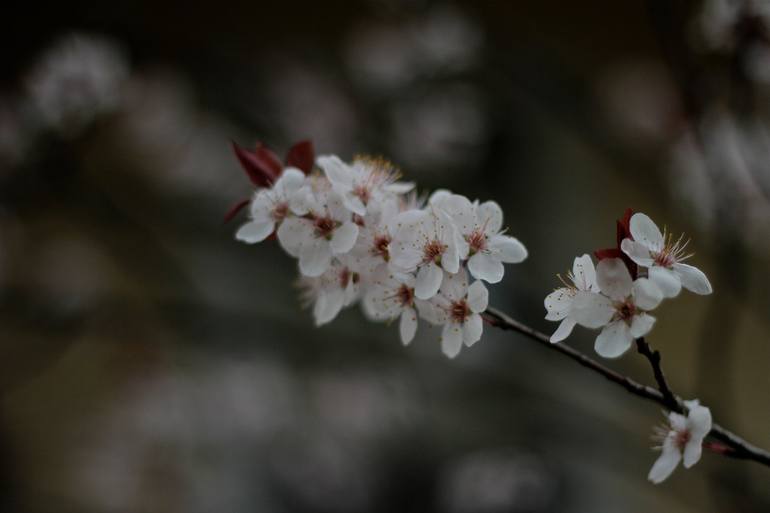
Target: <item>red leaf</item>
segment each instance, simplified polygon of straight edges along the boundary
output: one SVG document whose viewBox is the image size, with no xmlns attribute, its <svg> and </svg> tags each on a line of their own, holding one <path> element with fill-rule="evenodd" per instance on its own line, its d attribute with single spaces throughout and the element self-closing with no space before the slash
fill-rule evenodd
<svg viewBox="0 0 770 513">
<path fill-rule="evenodd" d="M 254 154 L 260 165 L 270 177 L 270 183 L 274 182 L 281 174 L 283 169 L 283 164 L 276 154 L 261 143 L 258 142 Z"/>
<path fill-rule="evenodd" d="M 622 258 L 623 256 L 622 252 L 616 248 L 609 248 L 605 249 L 601 249 L 594 252 L 595 257 L 599 260 L 615 258 Z"/>
<path fill-rule="evenodd" d="M 265 165 L 264 158 L 259 158 L 256 153 L 245 149 L 232 142 L 232 148 L 242 167 L 253 184 L 258 187 L 265 187 L 274 181 L 276 176 L 273 172 L 271 168 Z"/>
<path fill-rule="evenodd" d="M 223 219 L 223 223 L 227 223 L 235 217 L 243 208 L 249 204 L 250 199 L 245 199 L 240 201 L 231 207 L 226 214 Z"/>
<path fill-rule="evenodd" d="M 289 149 L 286 160 L 286 166 L 295 167 L 307 174 L 309 174 L 312 169 L 314 162 L 314 148 L 312 142 L 308 140 L 304 140 L 295 144 Z"/>
</svg>

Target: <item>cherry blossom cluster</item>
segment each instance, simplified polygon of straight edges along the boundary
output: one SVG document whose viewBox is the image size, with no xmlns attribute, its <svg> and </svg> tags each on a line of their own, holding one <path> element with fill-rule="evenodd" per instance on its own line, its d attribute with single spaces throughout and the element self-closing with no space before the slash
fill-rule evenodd
<svg viewBox="0 0 770 513">
<path fill-rule="evenodd" d="M 689 258 L 683 236 L 675 239 L 666 231 L 662 232 L 648 216 L 642 213 L 634 213 L 629 209 L 617 224 L 617 247 L 595 251 L 598 262 L 596 267 L 588 254 L 575 258 L 572 269 L 562 281 L 564 285 L 545 297 L 546 319 L 561 322 L 549 340 L 553 343 L 561 342 L 569 336 L 576 325 L 601 330 L 595 341 L 595 351 L 604 358 L 616 358 L 626 353 L 634 341 L 648 334 L 657 320 L 650 313 L 666 298 L 676 297 L 684 288 L 701 295 L 711 294 L 712 289 L 708 279 L 699 269 L 683 262 Z M 683 402 L 688 412 L 687 417 L 674 411 L 668 414 L 666 426 L 655 429 L 655 437 L 661 454 L 650 471 L 647 479 L 657 484 L 666 479 L 682 460 L 686 469 L 699 462 L 704 438 L 712 429 L 711 411 L 694 400 Z"/>
<path fill-rule="evenodd" d="M 624 354 L 631 346 L 633 341 L 648 334 L 657 320 L 650 313 L 666 298 L 676 297 L 683 287 L 699 295 L 711 294 L 712 288 L 705 274 L 695 267 L 684 263 L 691 255 L 686 253 L 687 242 L 683 242 L 683 236 L 675 239 L 667 231 L 662 233 L 655 223 L 643 213 L 634 213 L 628 210 L 623 220 L 618 221 L 618 247 L 595 252 L 599 261 L 596 267 L 588 254 L 575 258 L 572 271 L 562 280 L 564 285 L 545 297 L 546 319 L 561 322 L 550 341 L 557 343 L 567 338 L 576 325 L 602 330 L 595 341 L 595 351 L 604 358 L 616 358 Z"/>
<path fill-rule="evenodd" d="M 504 263 L 521 263 L 527 256 L 526 247 L 503 230 L 503 212 L 493 200 L 482 203 L 445 190 L 436 191 L 426 201 L 416 194 L 414 184 L 400 181 L 400 173 L 394 165 L 382 158 L 358 157 L 348 163 L 333 155 L 315 157 L 310 143 L 303 142 L 291 148 L 284 164 L 273 152 L 261 145 L 253 151 L 234 146 L 236 154 L 256 189 L 252 197 L 237 204 L 226 217 L 231 218 L 244 207 L 249 206 L 249 220 L 237 230 L 236 239 L 248 243 L 257 243 L 274 236 L 284 251 L 298 260 L 300 283 L 317 325 L 328 323 L 344 308 L 360 302 L 367 317 L 376 321 L 398 321 L 402 343 L 407 344 L 415 337 L 419 319 L 442 327 L 441 348 L 448 357 L 455 357 L 464 345 L 469 347 L 481 338 L 483 329 L 481 314 L 487 308 L 488 292 L 484 283 L 499 283 L 504 275 Z"/>
</svg>

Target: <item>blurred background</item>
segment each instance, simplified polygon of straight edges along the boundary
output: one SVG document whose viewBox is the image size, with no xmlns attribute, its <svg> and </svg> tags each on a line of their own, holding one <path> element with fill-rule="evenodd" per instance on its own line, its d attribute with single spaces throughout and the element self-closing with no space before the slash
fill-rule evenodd
<svg viewBox="0 0 770 513">
<path fill-rule="evenodd" d="M 8 512 L 633 512 L 765 512 L 770 510 L 770 469 L 707 453 L 694 470 L 680 471 L 656 488 L 644 479 L 655 457 L 650 429 L 663 420 L 658 406 L 640 400 L 525 338 L 488 329 L 481 342 L 451 362 L 440 353 L 438 330 L 421 328 L 413 345 L 402 348 L 395 326 L 373 325 L 355 307 L 319 330 L 298 300 L 296 263 L 271 242 L 249 247 L 233 240 L 238 221 L 223 226 L 222 215 L 251 189 L 228 145 L 264 142 L 283 154 L 293 141 L 311 137 L 319 153 L 386 155 L 425 191 L 441 187 L 502 204 L 510 231 L 529 247 L 530 260 L 507 268 L 504 282 L 491 288 L 491 304 L 550 334 L 542 301 L 575 256 L 615 244 L 615 220 L 630 206 L 693 238 L 694 262 L 710 276 L 716 293 L 705 298 L 686 293 L 660 307 L 650 342 L 663 353 L 665 368 L 677 393 L 708 404 L 719 422 L 759 445 L 770 448 L 770 31 L 770 9 L 765 1 L 737 1 L 446 2 L 419 0 L 252 2 L 209 4 L 117 0 L 112 2 L 20 3 L 5 17 L 0 56 L 0 505 Z M 610 365 L 644 382 L 653 382 L 641 356 L 631 353 Z M 567 343 L 591 354 L 595 333 L 579 329 Z"/>
</svg>

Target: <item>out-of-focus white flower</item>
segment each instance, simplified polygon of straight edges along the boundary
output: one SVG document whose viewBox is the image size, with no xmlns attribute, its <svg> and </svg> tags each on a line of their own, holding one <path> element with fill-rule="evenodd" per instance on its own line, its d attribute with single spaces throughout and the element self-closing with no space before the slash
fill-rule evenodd
<svg viewBox="0 0 770 513">
<path fill-rule="evenodd" d="M 424 302 L 415 297 L 415 278 L 413 274 L 398 273 L 390 270 L 387 265 L 383 265 L 379 269 L 368 292 L 365 296 L 363 302 L 365 312 L 375 320 L 393 320 L 399 317 L 399 330 L 401 339 L 404 345 L 409 344 L 414 337 L 418 325 L 416 304 Z"/>
<path fill-rule="evenodd" d="M 357 270 L 354 262 L 350 259 L 343 258 L 334 260 L 324 273 L 317 277 L 303 277 L 300 281 L 300 285 L 303 289 L 304 300 L 308 305 L 312 305 L 314 319 L 317 327 L 333 320 L 343 308 L 349 306 L 357 300 L 360 292 L 361 280 L 361 275 Z"/>
<path fill-rule="evenodd" d="M 647 478 L 657 485 L 668 478 L 682 460 L 684 468 L 690 468 L 701 459 L 702 445 L 704 439 L 712 429 L 712 417 L 709 408 L 700 405 L 698 400 L 685 401 L 688 412 L 687 417 L 675 412 L 669 412 L 668 417 L 668 425 L 655 429 L 655 437 L 660 443 L 661 454 L 652 467 Z"/>
<path fill-rule="evenodd" d="M 341 197 L 326 184 L 314 182 L 309 183 L 293 195 L 290 208 L 297 216 L 284 219 L 278 230 L 277 235 L 282 247 L 291 255 L 299 258 L 299 267 L 302 275 L 310 277 L 320 276 L 329 268 L 333 256 L 348 253 L 355 244 L 359 230 L 358 226 L 353 222 L 351 213 L 345 206 Z"/>
<path fill-rule="evenodd" d="M 123 97 L 122 88 L 128 76 L 129 66 L 123 53 L 111 40 L 85 35 L 72 35 L 62 39 L 46 53 L 31 71 L 27 79 L 27 86 L 31 100 L 44 124 L 63 132 L 76 132 L 97 116 L 118 108 Z"/>
<path fill-rule="evenodd" d="M 461 244 L 456 228 L 447 214 L 441 210 L 429 207 L 426 211 L 409 211 L 399 214 L 395 221 L 397 229 L 391 245 L 391 265 L 395 270 L 403 272 L 416 272 L 415 295 L 421 299 L 429 299 L 437 293 L 444 277 L 444 270 L 451 274 L 457 273 L 460 268 L 460 248 Z"/>
<path fill-rule="evenodd" d="M 593 263 L 589 255 L 585 254 L 575 258 L 572 271 L 567 275 L 567 279 L 563 281 L 565 286 L 555 290 L 546 297 L 544 303 L 547 311 L 546 320 L 555 321 L 562 321 L 550 339 L 552 343 L 560 342 L 569 336 L 577 323 L 573 314 L 573 305 L 576 297 L 583 293 L 599 293 L 600 289 L 596 279 L 596 271 Z"/>
<path fill-rule="evenodd" d="M 459 353 L 463 343 L 469 347 L 480 339 L 483 331 L 483 321 L 480 314 L 488 307 L 488 291 L 482 282 L 477 280 L 469 286 L 467 272 L 463 268 L 455 274 L 445 274 L 439 292 L 430 302 L 418 305 L 420 316 L 429 322 L 436 325 L 443 325 L 441 344 L 442 350 L 447 357 L 454 358 Z"/>
<path fill-rule="evenodd" d="M 627 267 L 621 259 L 614 258 L 601 260 L 596 268 L 597 280 L 601 293 L 588 292 L 577 295 L 574 299 L 571 311 L 577 324 L 590 328 L 603 328 L 595 343 L 595 349 L 598 354 L 606 358 L 617 358 L 629 349 L 634 339 L 645 336 L 652 328 L 655 318 L 647 313 L 657 307 L 663 297 L 658 287 L 650 279 L 642 278 L 633 281 Z"/>
<path fill-rule="evenodd" d="M 523 244 L 513 237 L 505 235 L 502 229 L 503 213 L 499 205 L 493 201 L 488 201 L 479 205 L 478 201 L 471 203 L 469 199 L 461 195 L 453 194 L 446 191 L 439 191 L 431 197 L 430 203 L 441 209 L 450 216 L 461 238 L 460 257 L 468 260 L 468 269 L 473 277 L 491 283 L 497 283 L 502 280 L 504 273 L 503 263 L 520 263 L 526 259 L 527 251 Z"/>
<path fill-rule="evenodd" d="M 649 279 L 657 285 L 665 297 L 674 297 L 678 295 L 682 287 L 702 295 L 710 294 L 712 290 L 711 284 L 705 274 L 695 267 L 682 263 L 691 256 L 685 253 L 687 242 L 682 243 L 682 237 L 675 240 L 669 233 L 662 233 L 652 220 L 644 214 L 636 213 L 630 219 L 630 229 L 633 239 L 626 239 L 622 241 L 621 248 L 637 265 L 648 268 Z"/>
<path fill-rule="evenodd" d="M 242 225 L 235 235 L 237 239 L 247 243 L 261 242 L 274 232 L 276 225 L 280 225 L 287 216 L 291 215 L 290 205 L 293 195 L 305 184 L 305 174 L 300 170 L 293 168 L 286 168 L 271 189 L 259 189 L 255 192 L 254 197 L 250 205 L 250 221 Z"/>
</svg>

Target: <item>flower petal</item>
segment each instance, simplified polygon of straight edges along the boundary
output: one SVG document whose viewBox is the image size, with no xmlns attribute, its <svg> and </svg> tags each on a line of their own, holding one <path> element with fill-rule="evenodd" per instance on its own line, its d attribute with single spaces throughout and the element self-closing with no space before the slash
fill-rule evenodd
<svg viewBox="0 0 770 513">
<path fill-rule="evenodd" d="M 310 277 L 317 277 L 324 273 L 329 267 L 331 263 L 332 253 L 328 243 L 323 240 L 317 240 L 313 243 L 302 247 L 300 254 L 299 267 L 302 275 Z"/>
<path fill-rule="evenodd" d="M 326 155 L 317 157 L 317 164 L 324 172 L 328 180 L 334 185 L 351 187 L 353 183 L 353 172 L 351 168 L 335 155 Z"/>
<path fill-rule="evenodd" d="M 656 318 L 646 313 L 642 313 L 634 316 L 630 329 L 631 336 L 634 338 L 639 338 L 645 336 L 652 328 L 655 323 Z"/>
<path fill-rule="evenodd" d="M 614 300 L 622 300 L 626 298 L 631 294 L 632 288 L 632 279 L 624 262 L 620 259 L 616 258 L 601 260 L 596 267 L 597 279 L 598 284 L 602 292 Z"/>
<path fill-rule="evenodd" d="M 709 408 L 700 405 L 696 402 L 688 402 L 687 405 L 689 409 L 686 425 L 690 432 L 693 440 L 697 439 L 701 440 L 712 430 L 712 417 Z"/>
<path fill-rule="evenodd" d="M 526 259 L 528 255 L 526 248 L 520 241 L 513 237 L 502 235 L 495 235 L 490 237 L 488 244 L 488 249 L 504 263 L 512 263 L 510 264 L 520 263 Z"/>
<path fill-rule="evenodd" d="M 662 293 L 663 297 L 670 298 L 676 297 L 680 293 L 682 285 L 680 275 L 670 269 L 659 266 L 654 266 L 649 269 L 649 279 L 657 285 Z"/>
<path fill-rule="evenodd" d="M 655 309 L 659 305 L 663 298 L 662 292 L 656 284 L 650 280 L 645 278 L 639 278 L 633 283 L 632 294 L 634 300 L 634 304 L 640 308 L 647 311 Z"/>
<path fill-rule="evenodd" d="M 472 312 L 479 313 L 485 311 L 488 305 L 488 291 L 481 281 L 476 281 L 468 287 L 467 298 L 467 303 Z"/>
<path fill-rule="evenodd" d="M 313 228 L 307 220 L 291 217 L 289 217 L 282 222 L 277 231 L 277 238 L 282 248 L 292 257 L 298 257 L 301 249 L 303 245 L 311 243 L 313 237 Z"/>
<path fill-rule="evenodd" d="M 287 167 L 276 182 L 273 188 L 276 192 L 282 196 L 300 189 L 305 182 L 306 175 L 300 170 L 293 167 Z"/>
<path fill-rule="evenodd" d="M 712 294 L 712 287 L 708 279 L 704 273 L 697 268 L 693 266 L 681 263 L 674 264 L 673 269 L 679 276 L 683 287 L 697 294 L 704 295 Z"/>
<path fill-rule="evenodd" d="M 553 321 L 559 321 L 567 317 L 570 313 L 575 295 L 574 290 L 563 287 L 554 291 L 547 295 L 544 301 L 544 305 L 547 311 L 546 320 Z"/>
<path fill-rule="evenodd" d="M 653 265 L 654 260 L 651 255 L 648 247 L 642 243 L 628 239 L 624 239 L 621 243 L 621 250 L 635 263 L 643 267 L 649 267 Z"/>
<path fill-rule="evenodd" d="M 250 244 L 260 242 L 266 239 L 273 231 L 275 227 L 275 223 L 271 221 L 263 222 L 252 221 L 242 225 L 236 233 L 236 239 Z"/>
<path fill-rule="evenodd" d="M 442 269 L 432 262 L 428 264 L 420 267 L 417 274 L 415 285 L 415 296 L 420 299 L 426 300 L 435 296 L 441 286 L 443 277 L 443 273 Z"/>
<path fill-rule="evenodd" d="M 344 254 L 351 250 L 355 244 L 359 231 L 358 225 L 350 221 L 335 229 L 329 244 L 332 251 L 336 254 Z"/>
<path fill-rule="evenodd" d="M 417 327 L 417 314 L 413 308 L 405 308 L 401 315 L 399 326 L 400 336 L 403 344 L 408 345 L 413 339 L 415 335 Z"/>
<path fill-rule="evenodd" d="M 574 259 L 573 268 L 574 283 L 577 288 L 581 290 L 599 292 L 600 289 L 596 280 L 596 271 L 590 256 L 586 254 L 583 255 Z"/>
<path fill-rule="evenodd" d="M 646 215 L 642 213 L 636 213 L 631 217 L 630 224 L 630 231 L 634 240 L 642 244 L 651 250 L 656 252 L 661 250 L 664 243 L 663 236 L 656 224 Z"/>
<path fill-rule="evenodd" d="M 441 342 L 442 352 L 450 358 L 454 358 L 459 354 L 463 341 L 463 334 L 460 325 L 453 323 L 448 323 L 444 325 L 442 333 Z"/>
<path fill-rule="evenodd" d="M 479 205 L 477 212 L 478 223 L 485 227 L 485 233 L 488 235 L 496 234 L 502 229 L 503 213 L 501 208 L 495 201 L 488 201 Z"/>
<path fill-rule="evenodd" d="M 477 312 L 468 317 L 463 325 L 463 341 L 467 347 L 469 347 L 476 343 L 481 338 L 483 330 L 483 322 L 481 316 Z"/>
<path fill-rule="evenodd" d="M 313 311 L 316 326 L 320 326 L 333 320 L 342 309 L 344 301 L 344 292 L 340 289 L 335 289 L 326 293 L 320 295 L 316 300 Z"/>
<path fill-rule="evenodd" d="M 632 337 L 628 326 L 624 321 L 615 321 L 604 327 L 602 331 L 597 338 L 595 344 L 595 349 L 598 354 L 605 358 L 617 358 L 626 352 L 630 347 L 632 343 Z"/>
<path fill-rule="evenodd" d="M 447 323 L 447 312 L 433 302 L 416 299 L 415 301 L 415 305 L 421 318 L 434 325 L 441 325 Z"/>
<path fill-rule="evenodd" d="M 658 484 L 668 478 L 675 469 L 681 460 L 682 456 L 680 452 L 676 447 L 671 437 L 667 437 L 664 441 L 661 454 L 653 465 L 648 475 L 648 479 L 653 483 Z"/>
<path fill-rule="evenodd" d="M 693 440 L 688 441 L 684 447 L 683 456 L 683 464 L 685 468 L 690 468 L 700 460 L 702 453 L 702 440 Z"/>
<path fill-rule="evenodd" d="M 473 276 L 478 279 L 487 281 L 489 283 L 500 283 L 504 274 L 504 267 L 500 260 L 486 253 L 480 252 L 473 255 L 468 261 L 468 269 Z"/>
<path fill-rule="evenodd" d="M 441 285 L 441 294 L 451 301 L 457 301 L 466 297 L 468 293 L 468 275 L 464 268 L 455 274 L 446 274 Z"/>
<path fill-rule="evenodd" d="M 550 338 L 550 343 L 557 343 L 567 338 L 571 333 L 576 325 L 576 321 L 571 318 L 565 318 L 559 325 L 557 329 Z"/>
<path fill-rule="evenodd" d="M 613 317 L 615 310 L 611 300 L 605 296 L 596 293 L 588 292 L 578 292 L 573 299 L 571 315 L 576 322 L 581 325 L 588 328 L 598 328 L 606 325 Z"/>
</svg>

